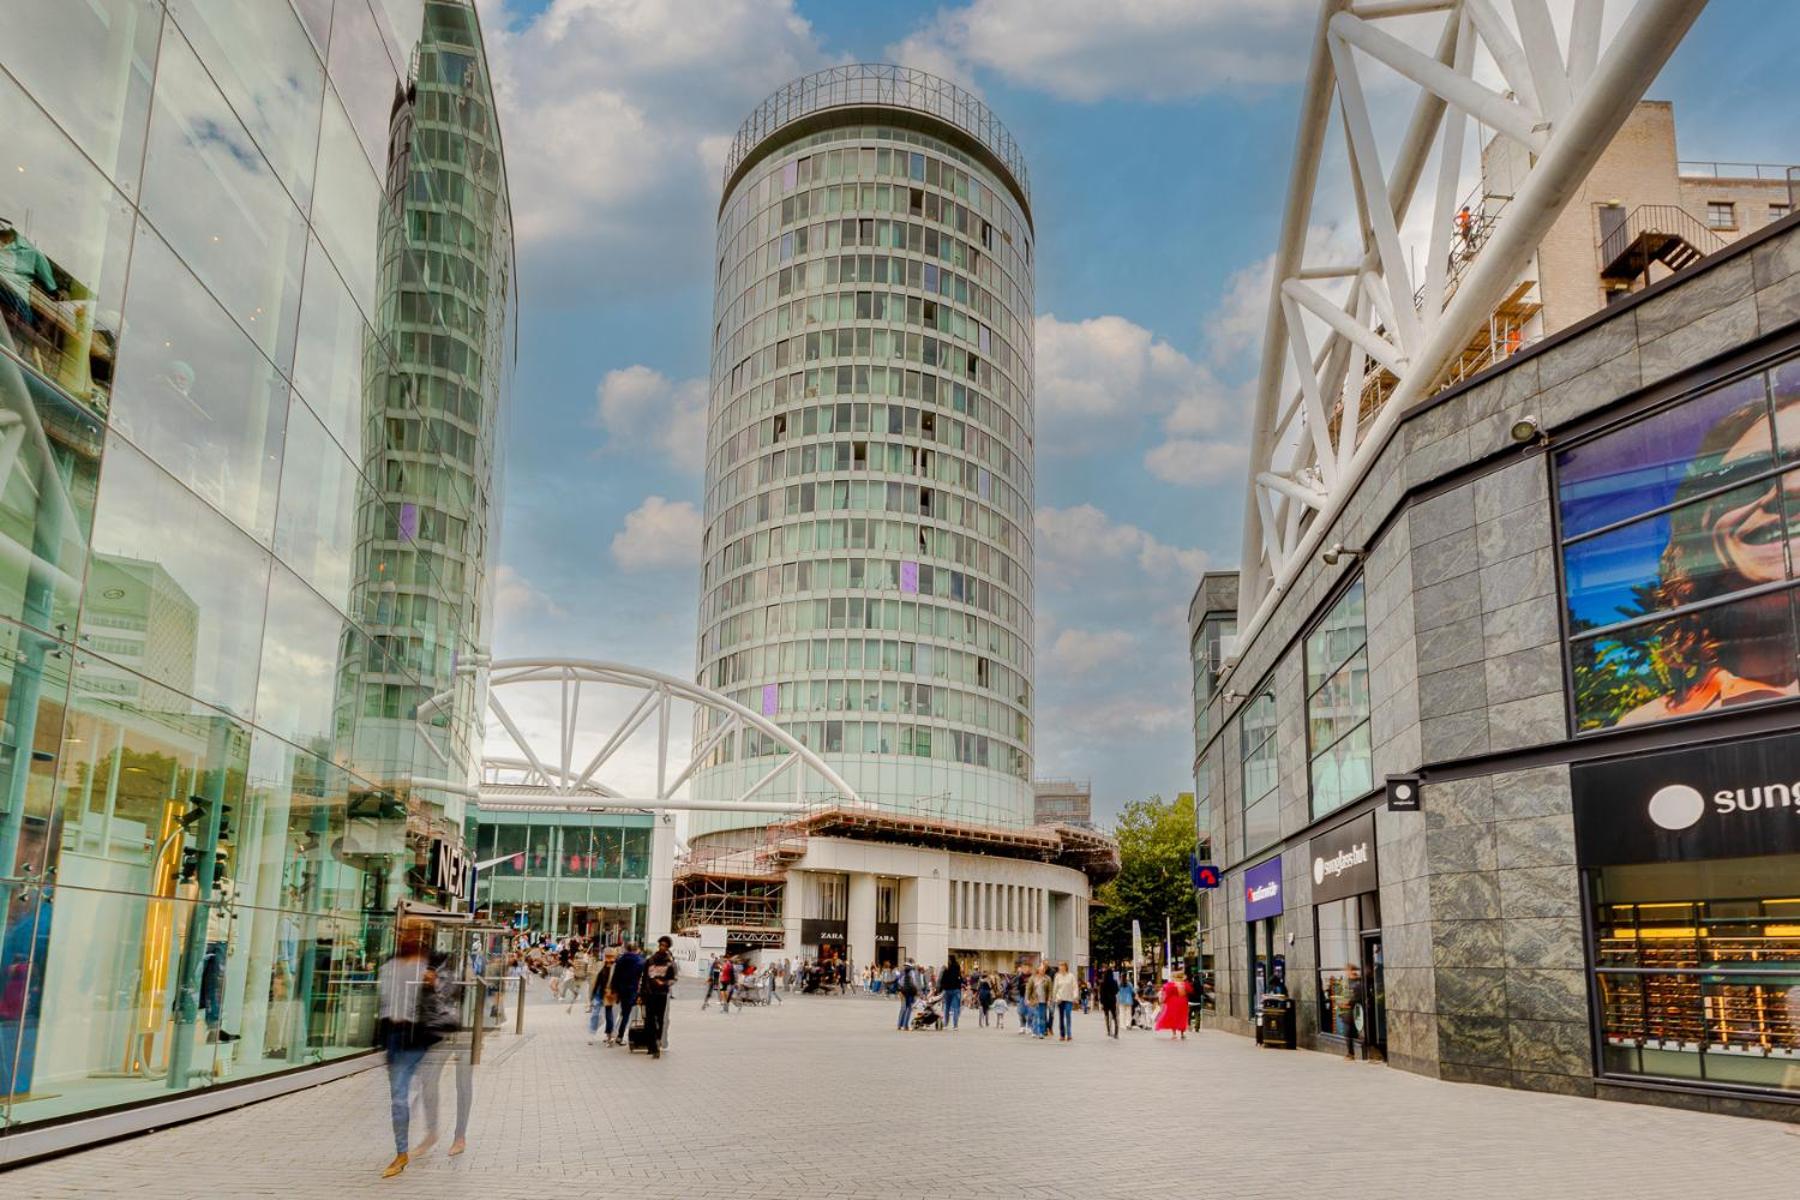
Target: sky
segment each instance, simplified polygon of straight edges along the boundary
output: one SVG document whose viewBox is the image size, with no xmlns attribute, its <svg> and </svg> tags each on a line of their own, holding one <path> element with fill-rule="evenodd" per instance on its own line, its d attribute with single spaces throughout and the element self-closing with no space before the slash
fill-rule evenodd
<svg viewBox="0 0 1800 1200">
<path fill-rule="evenodd" d="M 947 5 L 839 0 L 483 0 L 518 236 L 520 327 L 504 493 L 494 656 L 569 656 L 626 662 L 693 677 L 714 226 L 726 149 L 744 115 L 787 80 L 836 63 L 898 62 L 947 76 L 981 94 L 1022 146 L 1030 170 L 1037 241 L 1037 775 L 1092 780 L 1096 820 L 1107 822 L 1132 798 L 1191 790 L 1192 736 L 1185 612 L 1201 571 L 1237 566 L 1247 459 L 1243 446 L 1317 0 L 979 0 Z M 1713 0 L 1648 95 L 1674 101 L 1683 158 L 1800 163 L 1800 128 L 1787 97 L 1792 47 L 1800 43 L 1800 4 Z M 1377 116 L 1405 99 L 1400 87 L 1370 84 Z M 549 707 L 525 705 L 521 725 L 548 720 Z"/>
</svg>

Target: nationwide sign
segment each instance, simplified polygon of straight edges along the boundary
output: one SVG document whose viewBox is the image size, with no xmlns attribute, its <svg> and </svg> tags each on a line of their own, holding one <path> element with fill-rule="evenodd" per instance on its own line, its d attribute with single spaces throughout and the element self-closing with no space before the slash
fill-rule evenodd
<svg viewBox="0 0 1800 1200">
<path fill-rule="evenodd" d="M 1312 839 L 1309 845 L 1314 903 L 1320 904 L 1376 890 L 1378 883 L 1375 854 L 1375 823 L 1372 811 L 1323 833 Z"/>
<path fill-rule="evenodd" d="M 1574 765 L 1570 771 L 1578 859 L 1584 865 L 1598 866 L 1800 853 L 1800 733 L 1773 736 Z"/>
<path fill-rule="evenodd" d="M 1281 858 L 1277 856 L 1246 870 L 1243 876 L 1245 895 L 1245 917 L 1248 922 L 1280 915 L 1283 911 Z"/>
</svg>

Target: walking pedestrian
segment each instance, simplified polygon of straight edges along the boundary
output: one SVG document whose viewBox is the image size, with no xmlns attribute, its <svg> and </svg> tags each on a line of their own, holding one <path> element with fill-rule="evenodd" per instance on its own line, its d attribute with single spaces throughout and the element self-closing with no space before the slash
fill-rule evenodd
<svg viewBox="0 0 1800 1200">
<path fill-rule="evenodd" d="M 1027 1000 L 1031 1007 L 1033 1035 L 1041 1041 L 1047 1036 L 1049 1025 L 1049 1004 L 1052 994 L 1052 983 L 1048 975 L 1046 966 L 1041 961 L 1028 979 L 1026 985 Z"/>
<path fill-rule="evenodd" d="M 1156 1030 L 1169 1030 L 1172 1034 L 1172 1040 L 1185 1040 L 1189 1015 L 1188 1004 L 1189 986 L 1186 981 L 1184 972 L 1177 970 L 1163 985 L 1161 995 L 1162 1008 L 1155 1025 Z"/>
<path fill-rule="evenodd" d="M 637 942 L 628 941 L 624 952 L 616 959 L 612 982 L 618 1005 L 618 1020 L 613 1045 L 625 1046 L 633 1009 L 638 1001 L 645 968 L 645 959 Z"/>
<path fill-rule="evenodd" d="M 622 1024 L 615 1026 L 619 1001 L 615 983 L 618 967 L 618 954 L 616 948 L 608 947 L 604 952 L 600 967 L 595 971 L 589 998 L 589 1028 L 591 1045 L 593 1035 L 599 1032 L 603 1017 L 605 1029 L 604 1045 L 613 1045 L 623 1033 Z"/>
<path fill-rule="evenodd" d="M 976 987 L 977 1002 L 980 1010 L 979 1025 L 987 1028 L 990 1024 L 990 1012 L 994 1002 L 995 996 L 991 977 L 985 972 L 980 975 Z"/>
<path fill-rule="evenodd" d="M 937 984 L 938 990 L 943 994 L 945 1002 L 944 1018 L 939 1028 L 957 1029 L 962 1008 L 964 981 L 960 965 L 952 954 L 938 977 Z"/>
<path fill-rule="evenodd" d="M 640 1000 L 644 1007 L 645 1024 L 649 1053 L 652 1058 L 660 1058 L 665 1038 L 666 1015 L 672 988 L 678 973 L 678 966 L 672 954 L 672 938 L 665 935 L 658 939 L 657 948 L 646 961 L 642 973 Z"/>
<path fill-rule="evenodd" d="M 1127 1011 L 1129 1026 L 1135 1029 L 1140 1027 L 1140 1002 L 1131 976 L 1127 974 L 1122 981 L 1119 992 L 1119 1002 Z"/>
<path fill-rule="evenodd" d="M 430 935 L 425 921 L 407 918 L 396 929 L 396 949 L 376 973 L 379 1008 L 378 1038 L 385 1050 L 390 1089 L 390 1108 L 396 1155 L 382 1173 L 383 1179 L 397 1176 L 408 1166 L 411 1093 L 414 1077 L 428 1049 L 438 1038 L 428 1027 L 427 992 L 435 994 L 436 975 L 431 971 L 426 953 Z"/>
<path fill-rule="evenodd" d="M 1080 995 L 1080 981 L 1067 962 L 1062 962 L 1053 984 L 1059 1039 L 1062 1043 L 1072 1041 L 1072 1014 Z"/>
<path fill-rule="evenodd" d="M 1099 982 L 1099 1001 L 1104 1017 L 1106 1035 L 1116 1039 L 1119 1035 L 1118 1005 L 1121 991 L 1116 971 L 1109 967 L 1102 970 Z"/>
<path fill-rule="evenodd" d="M 897 1029 L 903 1032 L 909 1029 L 913 1010 L 919 991 L 919 971 L 910 958 L 899 974 L 898 983 L 898 992 L 900 999 L 899 1015 Z"/>
</svg>

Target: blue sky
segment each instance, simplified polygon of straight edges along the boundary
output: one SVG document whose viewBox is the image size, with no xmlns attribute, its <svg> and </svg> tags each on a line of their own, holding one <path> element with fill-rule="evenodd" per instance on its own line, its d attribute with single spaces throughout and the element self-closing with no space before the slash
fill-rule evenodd
<svg viewBox="0 0 1800 1200">
<path fill-rule="evenodd" d="M 521 334 L 506 482 L 497 655 L 562 654 L 630 661 L 688 677 L 694 670 L 702 421 L 712 300 L 708 268 L 724 147 L 744 114 L 787 79 L 841 61 L 904 61 L 976 88 L 1023 146 L 1031 172 L 1038 242 L 1038 774 L 1093 779 L 1097 814 L 1108 817 L 1131 798 L 1192 788 L 1184 608 L 1201 569 L 1237 564 L 1245 457 L 1240 453 L 1316 0 L 1117 0 L 982 0 L 950 5 L 762 0 L 493 0 L 482 5 L 496 68 L 520 246 Z M 1650 94 L 1675 101 L 1681 152 L 1687 158 L 1800 162 L 1800 129 L 1787 96 L 1800 6 L 1713 0 Z"/>
</svg>

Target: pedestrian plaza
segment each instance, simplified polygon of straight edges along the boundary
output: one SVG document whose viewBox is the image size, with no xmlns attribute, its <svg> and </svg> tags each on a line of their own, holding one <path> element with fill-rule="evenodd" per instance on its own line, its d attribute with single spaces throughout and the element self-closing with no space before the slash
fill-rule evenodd
<svg viewBox="0 0 1800 1200">
<path fill-rule="evenodd" d="M 299 1093 L 12 1171 L 5 1192 L 18 1197 L 481 1197 L 487 1200 L 568 1195 L 791 1197 L 1003 1197 L 1034 1200 L 1118 1197 L 1466 1197 L 1470 1196 L 1792 1199 L 1800 1163 L 1800 1132 L 1780 1123 L 1449 1083 L 1317 1053 L 1264 1050 L 1232 1034 L 1202 1032 L 1177 1045 L 1140 1030 L 1104 1039 L 1100 1015 L 1078 1016 L 1074 1042 L 1063 1045 L 978 1026 L 971 1012 L 958 1032 L 895 1032 L 895 1003 L 861 996 L 792 996 L 773 1008 L 703 1012 L 692 980 L 673 1003 L 670 1051 L 661 1061 L 589 1044 L 585 1021 L 539 992 L 528 1004 L 524 1034 L 495 1036 L 479 1068 L 467 1153 L 446 1158 L 447 1135 L 394 1180 L 378 1178 L 392 1153 L 386 1074 L 380 1067 Z"/>
</svg>

